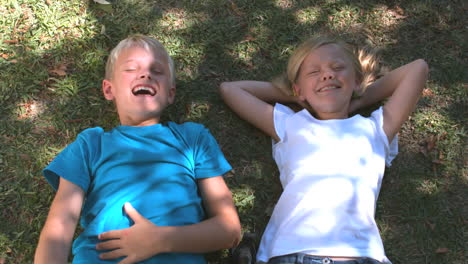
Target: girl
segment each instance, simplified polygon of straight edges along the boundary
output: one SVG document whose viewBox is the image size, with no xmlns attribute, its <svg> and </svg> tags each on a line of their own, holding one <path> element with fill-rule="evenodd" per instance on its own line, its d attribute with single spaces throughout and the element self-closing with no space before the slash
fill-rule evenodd
<svg viewBox="0 0 468 264">
<path fill-rule="evenodd" d="M 415 107 L 428 76 L 428 66 L 424 60 L 417 60 L 393 70 L 368 86 L 367 83 L 379 69 L 374 55 L 361 56 L 345 43 L 332 37 L 318 36 L 303 43 L 290 58 L 284 80 L 274 82 L 242 81 L 222 83 L 220 88 L 223 99 L 237 114 L 273 138 L 273 155 L 279 169 L 283 191 L 264 233 L 258 251 L 257 260 L 262 263 L 390 263 L 385 255 L 382 242 L 374 217 L 376 203 L 384 172 L 385 165 L 389 165 L 397 153 L 397 132 Z M 367 118 L 360 115 L 349 117 L 348 113 L 390 96 L 389 100 Z M 284 105 L 277 103 L 273 106 L 267 102 L 298 103 L 306 108 L 297 112 Z M 363 94 L 360 98 L 351 101 L 353 93 Z"/>
</svg>

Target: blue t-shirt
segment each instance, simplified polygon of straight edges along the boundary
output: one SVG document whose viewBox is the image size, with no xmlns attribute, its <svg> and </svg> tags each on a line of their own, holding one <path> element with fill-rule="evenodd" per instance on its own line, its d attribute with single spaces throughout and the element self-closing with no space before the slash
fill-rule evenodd
<svg viewBox="0 0 468 264">
<path fill-rule="evenodd" d="M 87 129 L 78 135 L 77 139 L 63 150 L 44 170 L 44 175 L 52 186 L 57 190 L 60 176 L 83 188 L 86 197 L 82 210 L 80 222 L 84 230 L 73 243 L 73 263 L 113 263 L 118 261 L 103 261 L 98 258 L 99 252 L 94 249 L 98 242 L 97 235 L 106 231 L 131 227 L 133 223 L 123 210 L 124 202 L 130 202 L 137 211 L 155 224 L 161 226 L 179 226 L 197 223 L 205 219 L 205 215 L 197 185 L 197 179 L 218 176 L 230 171 L 231 167 L 225 159 L 215 140 L 206 128 L 199 124 L 192 123 L 176 124 L 168 121 L 168 123 L 142 127 L 120 126 L 108 132 L 99 127 Z M 203 255 L 183 253 L 163 253 L 141 263 L 205 263 Z"/>
</svg>

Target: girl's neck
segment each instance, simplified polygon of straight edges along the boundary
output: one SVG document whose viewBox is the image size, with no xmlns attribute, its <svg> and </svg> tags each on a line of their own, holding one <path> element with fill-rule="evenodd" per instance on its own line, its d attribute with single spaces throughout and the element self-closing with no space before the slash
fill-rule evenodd
<svg viewBox="0 0 468 264">
<path fill-rule="evenodd" d="M 339 112 L 335 113 L 315 113 L 313 114 L 317 119 L 322 120 L 340 119 L 347 119 L 349 116 L 350 115 L 346 112 Z"/>
</svg>

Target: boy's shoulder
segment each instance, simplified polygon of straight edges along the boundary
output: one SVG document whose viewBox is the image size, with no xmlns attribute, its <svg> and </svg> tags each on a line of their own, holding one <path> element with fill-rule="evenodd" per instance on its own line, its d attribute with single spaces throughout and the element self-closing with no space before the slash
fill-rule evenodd
<svg viewBox="0 0 468 264">
<path fill-rule="evenodd" d="M 78 138 L 81 137 L 87 138 L 91 138 L 102 135 L 104 133 L 105 133 L 104 129 L 100 127 L 92 127 L 94 128 L 89 128 L 85 129 L 81 132 L 78 134 Z"/>
</svg>

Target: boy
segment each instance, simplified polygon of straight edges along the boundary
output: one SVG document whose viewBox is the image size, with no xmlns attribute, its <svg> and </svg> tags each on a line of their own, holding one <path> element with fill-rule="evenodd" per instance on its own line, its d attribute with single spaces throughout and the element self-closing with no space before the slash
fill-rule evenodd
<svg viewBox="0 0 468 264">
<path fill-rule="evenodd" d="M 81 224 L 84 230 L 73 244 L 73 263 L 107 263 L 111 260 L 123 260 L 118 263 L 133 263 L 145 260 L 141 263 L 206 263 L 201 253 L 236 246 L 240 236 L 240 223 L 230 193 L 221 175 L 231 169 L 211 134 L 202 125 L 191 123 L 177 124 L 170 122 L 160 123 L 161 112 L 174 101 L 176 91 L 173 62 L 165 49 L 158 41 L 142 35 L 134 35 L 120 42 L 112 51 L 107 62 L 105 80 L 101 83 L 105 99 L 114 101 L 121 125 L 107 132 L 99 127 L 86 129 L 44 169 L 44 175 L 57 192 L 51 206 L 49 214 L 41 234 L 35 256 L 35 263 L 67 263 L 71 242 L 81 212 Z"/>
</svg>

